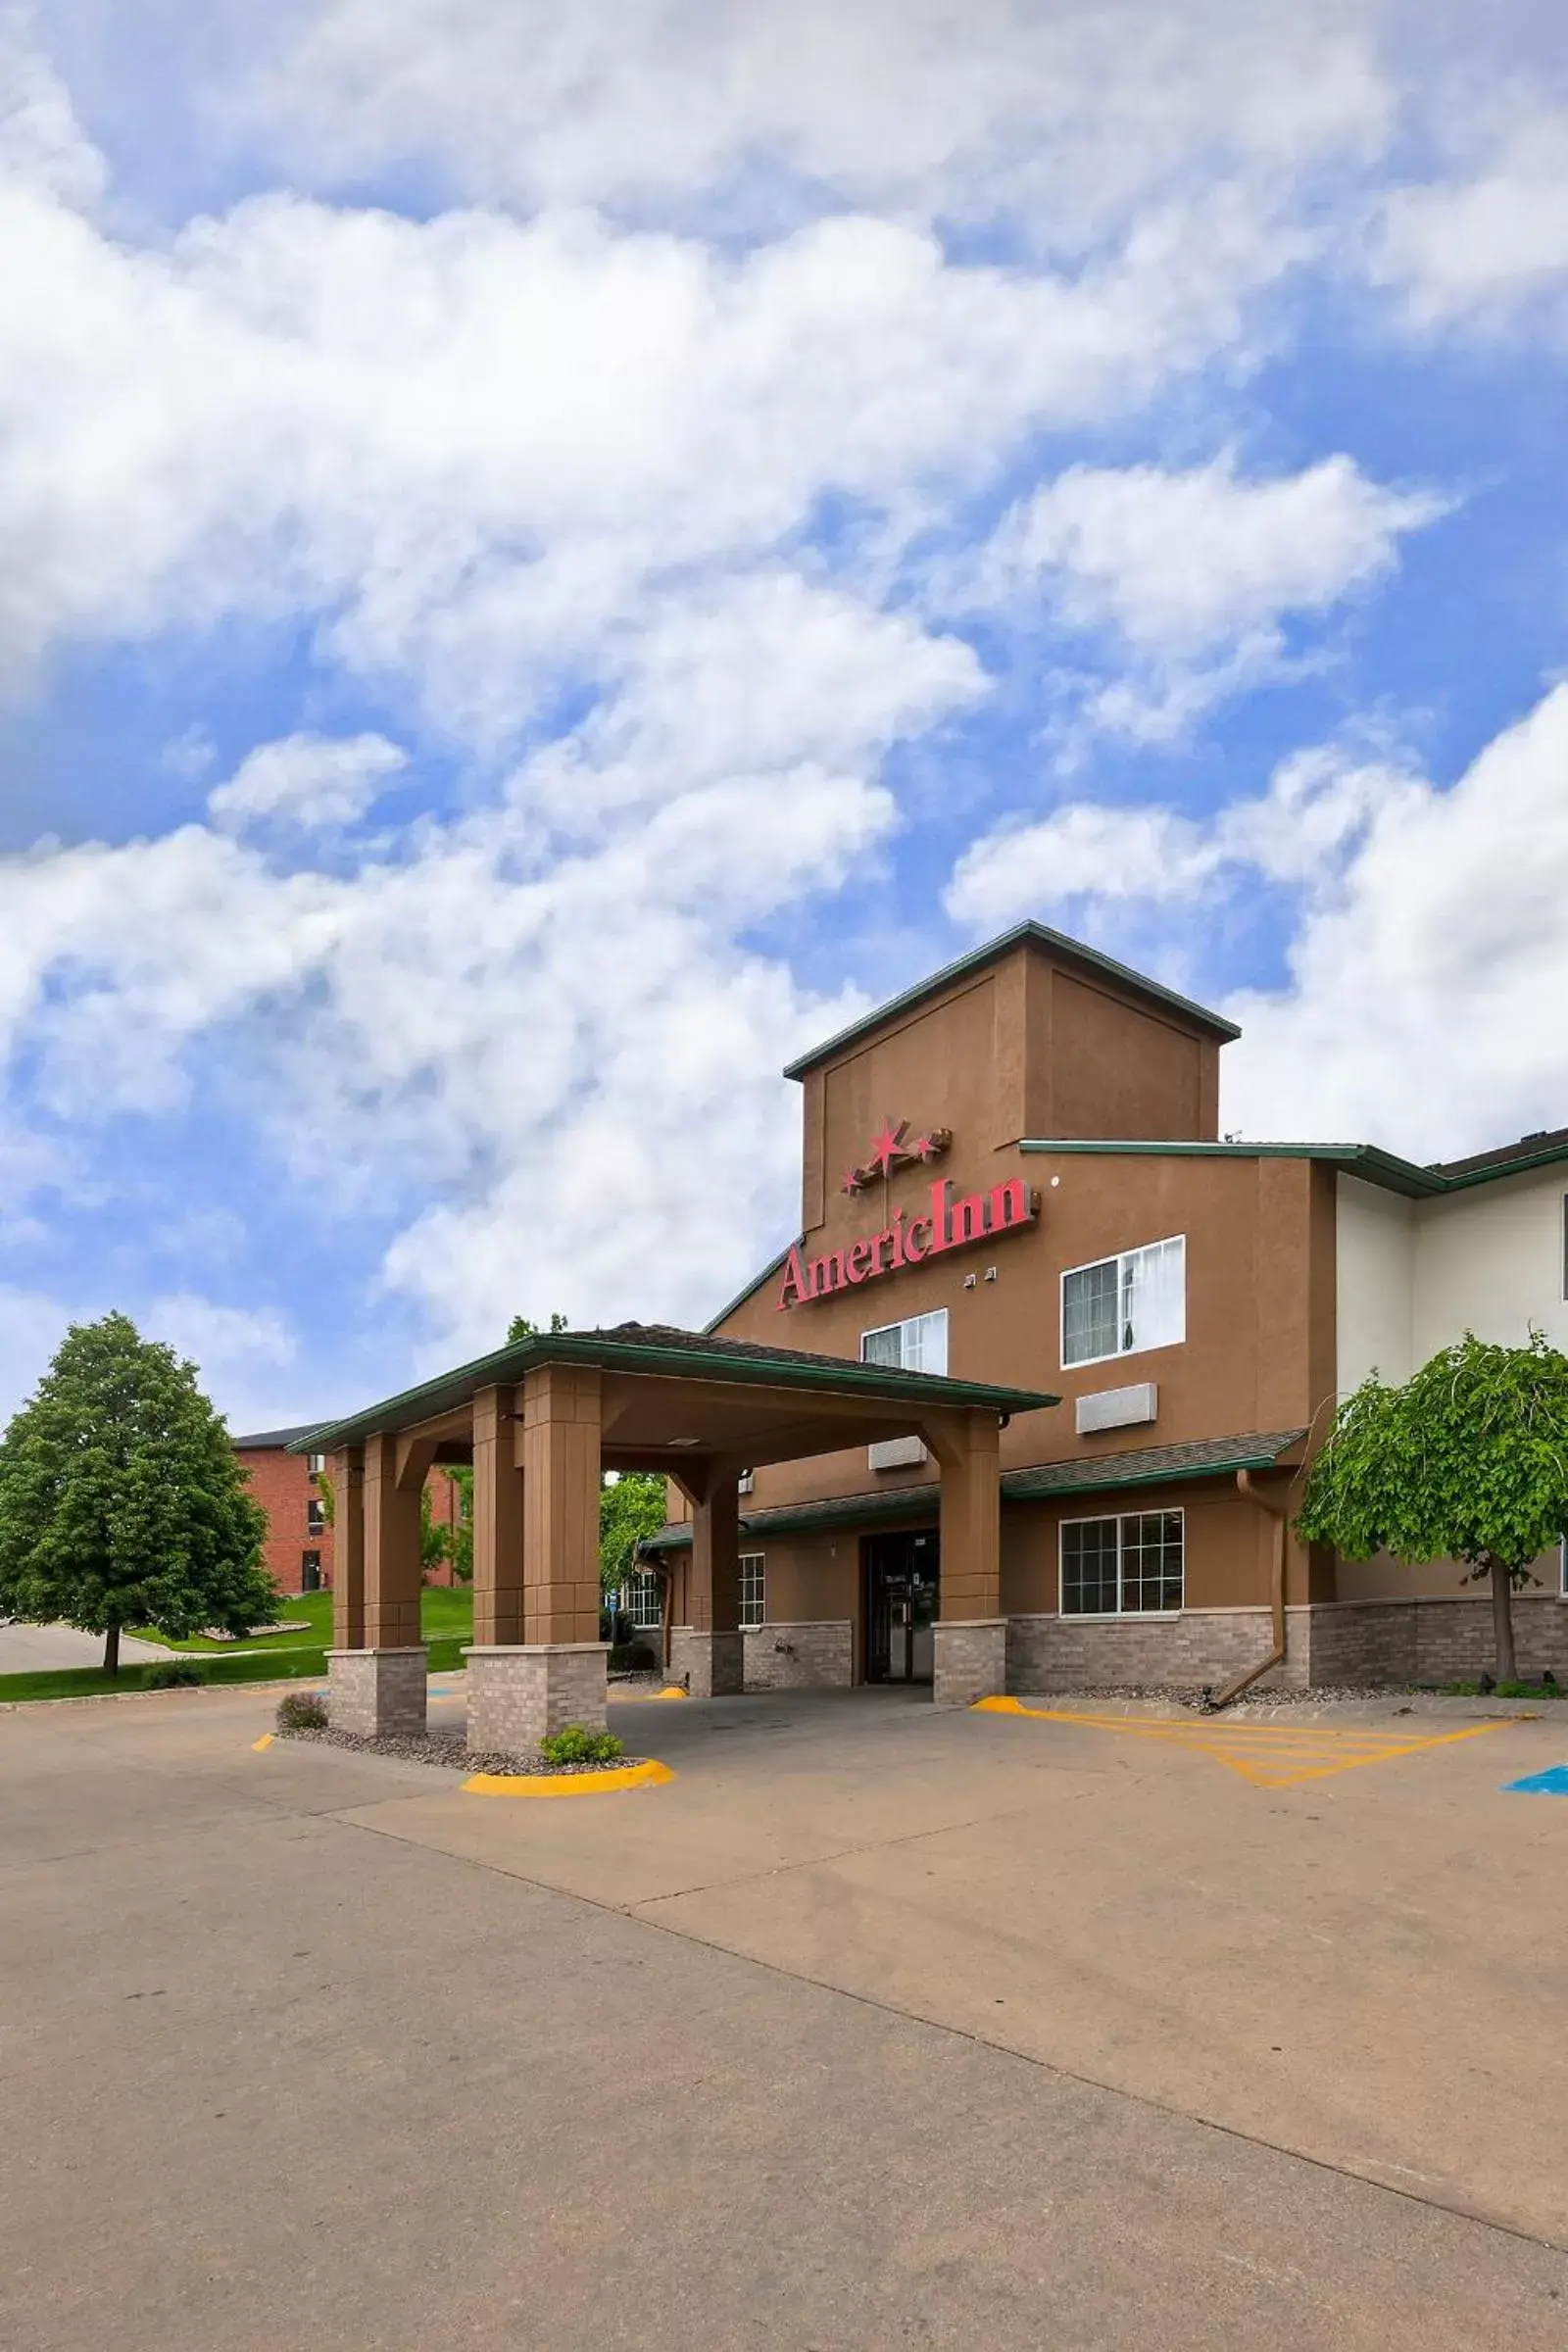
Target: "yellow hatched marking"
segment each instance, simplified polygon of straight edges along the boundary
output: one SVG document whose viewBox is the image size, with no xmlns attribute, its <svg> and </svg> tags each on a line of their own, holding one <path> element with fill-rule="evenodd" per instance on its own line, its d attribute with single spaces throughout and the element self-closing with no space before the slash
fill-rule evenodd
<svg viewBox="0 0 1568 2352">
<path fill-rule="evenodd" d="M 263 1752 L 272 1744 L 274 1736 L 271 1732 L 264 1735 L 252 1743 L 253 1752 Z"/>
<path fill-rule="evenodd" d="M 1219 1731 L 1207 1721 L 1185 1723 L 1170 1719 L 1144 1720 L 1062 1709 L 1026 1707 L 1017 1698 L 998 1696 L 976 1701 L 976 1709 L 1108 1731 L 1207 1755 L 1258 1788 L 1280 1788 L 1465 1740 L 1501 1728 L 1495 1723 L 1470 1726 L 1449 1733 L 1414 1736 L 1407 1732 L 1271 1724 L 1236 1724 Z"/>
</svg>

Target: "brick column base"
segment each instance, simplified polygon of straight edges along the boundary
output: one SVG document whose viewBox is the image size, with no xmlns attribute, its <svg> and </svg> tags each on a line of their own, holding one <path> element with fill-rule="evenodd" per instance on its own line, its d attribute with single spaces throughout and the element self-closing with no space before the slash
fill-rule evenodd
<svg viewBox="0 0 1568 2352">
<path fill-rule="evenodd" d="M 426 1731 L 427 1651 L 422 1645 L 397 1648 L 335 1650 L 328 1652 L 328 1715 L 331 1728 L 368 1737 L 422 1737 Z"/>
<path fill-rule="evenodd" d="M 745 1642 L 741 1631 L 701 1631 L 687 1627 L 671 1628 L 671 1670 L 678 1677 L 685 1676 L 691 1697 L 716 1697 L 741 1694 L 745 1688 Z"/>
<path fill-rule="evenodd" d="M 1005 1689 L 1005 1619 L 970 1621 L 938 1621 L 934 1628 L 934 1669 L 933 1701 L 939 1707 L 963 1707 L 982 1697 L 1001 1694 Z"/>
<path fill-rule="evenodd" d="M 541 1740 L 574 1724 L 591 1733 L 607 1729 L 607 1645 L 597 1643 L 476 1645 L 464 1651 L 467 1669 L 467 1746 L 471 1751 L 528 1753 Z"/>
</svg>

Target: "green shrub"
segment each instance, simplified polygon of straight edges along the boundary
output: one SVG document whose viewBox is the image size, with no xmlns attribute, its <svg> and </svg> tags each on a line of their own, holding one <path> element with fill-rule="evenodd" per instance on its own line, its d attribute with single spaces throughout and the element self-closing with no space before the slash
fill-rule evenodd
<svg viewBox="0 0 1568 2352">
<path fill-rule="evenodd" d="M 192 1657 L 176 1656 L 157 1662 L 148 1668 L 142 1679 L 144 1689 L 155 1690 L 205 1686 L 208 1679 L 205 1668 Z"/>
<path fill-rule="evenodd" d="M 640 1639 L 613 1645 L 610 1650 L 608 1664 L 610 1671 L 615 1673 L 654 1672 L 658 1665 L 658 1657 L 652 1645 Z"/>
<path fill-rule="evenodd" d="M 327 1729 L 328 1715 L 324 1700 L 317 1692 L 288 1692 L 279 1700 L 275 1713 L 277 1729 L 284 1732 Z"/>
<path fill-rule="evenodd" d="M 566 1725 L 560 1733 L 545 1738 L 539 1742 L 540 1752 L 548 1763 L 561 1766 L 578 1764 L 609 1764 L 619 1758 L 624 1752 L 623 1740 L 609 1732 L 591 1734 L 579 1725 Z"/>
</svg>

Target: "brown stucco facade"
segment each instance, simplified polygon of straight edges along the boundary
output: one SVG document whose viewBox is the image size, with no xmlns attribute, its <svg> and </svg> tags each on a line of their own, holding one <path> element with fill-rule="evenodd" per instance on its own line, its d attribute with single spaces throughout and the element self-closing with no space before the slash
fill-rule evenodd
<svg viewBox="0 0 1568 2352">
<path fill-rule="evenodd" d="M 723 1337 L 858 1358 L 866 1333 L 945 1310 L 948 1374 L 1058 1393 L 1061 1405 L 1016 1416 L 1002 1432 L 1001 1610 L 1006 1623 L 1009 1689 L 1154 1680 L 1220 1685 L 1269 1650 L 1276 1516 L 1298 1506 L 1304 1468 L 1330 1420 L 1337 1396 L 1337 1166 L 1312 1151 L 1220 1145 L 1217 1072 L 1228 1024 L 1032 925 L 793 1065 L 803 1090 L 802 1231 L 797 1245 L 710 1326 Z M 868 1548 L 882 1536 L 932 1529 L 936 1518 L 930 1459 L 863 1448 L 757 1469 L 743 1505 L 742 1546 L 763 1554 L 764 1618 L 747 1637 L 760 1680 L 772 1658 L 788 1659 L 790 1627 L 831 1628 L 856 1679 L 867 1672 Z M 1449 1570 L 1342 1565 L 1286 1532 L 1282 1593 L 1288 1653 L 1268 1681 L 1355 1680 L 1417 1635 L 1379 1622 L 1377 1607 L 1446 1606 L 1428 1652 L 1484 1664 L 1491 1637 L 1487 1610 Z M 1063 1276 L 1179 1237 L 1184 1249 L 1185 1321 L 1180 1338 L 1076 1365 L 1063 1354 Z M 1062 1612 L 1063 1526 L 1178 1512 L 1183 1535 L 1179 1608 Z M 988 1202 L 1015 1181 L 1027 1188 L 1030 1214 L 976 1239 L 905 1251 L 967 1199 Z M 1222 1456 L 1200 1476 L 1151 1476 L 1168 1450 L 1200 1445 Z M 1568 1619 L 1547 1606 L 1524 1612 L 1544 1664 L 1556 1656 Z M 867 1164 L 872 1140 L 901 1131 L 919 1155 Z M 685 1610 L 678 1541 L 667 1546 L 676 1624 Z M 1071 1484 L 1061 1494 L 1018 1492 L 1042 1469 Z M 1112 1426 L 1079 1430 L 1084 1400 Z M 1235 1473 L 1250 1438 L 1259 1442 L 1245 1479 Z M 1142 1392 L 1136 1420 L 1120 1392 Z"/>
</svg>

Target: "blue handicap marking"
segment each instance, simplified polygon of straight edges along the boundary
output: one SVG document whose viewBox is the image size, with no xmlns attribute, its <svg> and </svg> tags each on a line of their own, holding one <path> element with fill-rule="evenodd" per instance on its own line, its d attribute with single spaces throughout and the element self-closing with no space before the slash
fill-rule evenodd
<svg viewBox="0 0 1568 2352">
<path fill-rule="evenodd" d="M 1513 1792 L 1568 1795 L 1568 1764 L 1563 1764 L 1530 1775 L 1505 1786 L 1505 1792 Z"/>
</svg>

